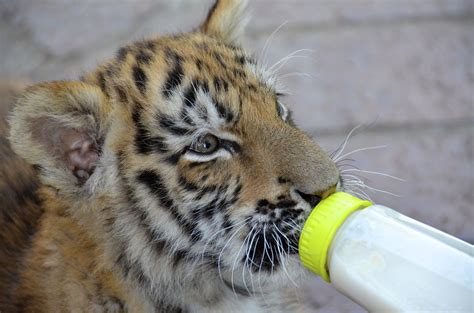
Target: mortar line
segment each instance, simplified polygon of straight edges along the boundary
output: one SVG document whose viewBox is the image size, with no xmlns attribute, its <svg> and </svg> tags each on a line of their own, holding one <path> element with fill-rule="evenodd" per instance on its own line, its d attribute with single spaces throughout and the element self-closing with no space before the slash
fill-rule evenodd
<svg viewBox="0 0 474 313">
<path fill-rule="evenodd" d="M 370 18 L 358 21 L 353 21 L 349 20 L 343 21 L 326 22 L 304 23 L 289 23 L 281 31 L 281 33 L 290 33 L 294 32 L 301 33 L 313 32 L 334 31 L 349 29 L 358 29 L 371 28 L 371 29 L 383 27 L 387 28 L 391 27 L 395 27 L 403 25 L 411 25 L 426 24 L 436 22 L 447 22 L 472 23 L 474 16 L 474 12 L 465 12 L 467 13 L 424 16 L 402 16 L 394 19 Z M 274 30 L 273 27 L 265 26 L 257 29 L 248 29 L 247 35 L 250 37 L 266 36 Z"/>
<path fill-rule="evenodd" d="M 464 118 L 456 118 L 438 121 L 426 121 L 407 122 L 384 124 L 380 123 L 380 124 L 371 126 L 364 129 L 364 134 L 406 132 L 406 131 L 411 132 L 415 131 L 420 132 L 426 132 L 438 129 L 447 129 L 451 130 L 456 129 L 460 129 L 468 127 L 474 127 L 474 117 L 466 117 Z M 311 137 L 326 137 L 345 136 L 352 128 L 353 126 L 335 129 L 310 129 L 304 131 Z"/>
</svg>

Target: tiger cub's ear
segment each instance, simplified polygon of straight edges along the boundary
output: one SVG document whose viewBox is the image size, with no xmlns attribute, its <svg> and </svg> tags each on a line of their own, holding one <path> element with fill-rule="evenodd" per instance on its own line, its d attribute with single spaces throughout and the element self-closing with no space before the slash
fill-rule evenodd
<svg viewBox="0 0 474 313">
<path fill-rule="evenodd" d="M 216 1 L 210 10 L 205 21 L 201 26 L 201 31 L 213 37 L 231 44 L 235 44 L 239 42 L 249 18 L 246 14 L 247 0 L 216 0 Z"/>
<path fill-rule="evenodd" d="M 15 152 L 32 164 L 40 167 L 40 175 L 44 183 L 51 185 L 59 189 L 81 186 L 93 173 L 99 159 L 107 127 L 107 118 L 110 108 L 108 103 L 101 90 L 97 87 L 80 82 L 49 82 L 29 87 L 18 101 L 10 117 L 10 141 Z"/>
</svg>

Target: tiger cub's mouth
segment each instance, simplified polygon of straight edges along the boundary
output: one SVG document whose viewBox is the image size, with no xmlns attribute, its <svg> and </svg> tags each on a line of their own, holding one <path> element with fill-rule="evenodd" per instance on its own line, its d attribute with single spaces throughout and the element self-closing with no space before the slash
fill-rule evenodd
<svg viewBox="0 0 474 313">
<path fill-rule="evenodd" d="M 293 200 L 280 198 L 277 202 L 273 203 L 267 200 L 262 200 L 258 201 L 254 214 L 247 217 L 246 221 L 248 231 L 243 239 L 244 252 L 241 261 L 246 268 L 250 269 L 253 273 L 268 272 L 272 273 L 277 270 L 288 257 L 298 253 L 298 243 L 301 230 L 304 222 L 310 210 L 308 203 L 297 202 Z"/>
</svg>

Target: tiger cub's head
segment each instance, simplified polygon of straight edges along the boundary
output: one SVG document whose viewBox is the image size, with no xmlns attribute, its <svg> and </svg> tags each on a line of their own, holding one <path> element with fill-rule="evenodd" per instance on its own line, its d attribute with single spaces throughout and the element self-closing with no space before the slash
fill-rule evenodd
<svg viewBox="0 0 474 313">
<path fill-rule="evenodd" d="M 238 40 L 243 21 L 243 2 L 222 0 L 216 2 L 205 21 L 197 31 L 185 34 L 144 40 L 121 48 L 115 57 L 84 77 L 81 81 L 64 81 L 44 83 L 30 87 L 19 101 L 11 119 L 11 141 L 19 154 L 38 168 L 41 179 L 68 207 L 67 212 L 79 220 L 102 242 L 106 242 L 107 255 L 123 272 L 124 276 L 136 280 L 146 288 L 168 276 L 162 273 L 164 267 L 182 274 L 205 269 L 209 277 L 220 275 L 224 282 L 232 287 L 250 287 L 258 276 L 260 286 L 282 279 L 293 279 L 301 273 L 297 255 L 298 237 L 305 218 L 323 195 L 336 187 L 340 176 L 336 166 L 321 148 L 291 122 L 288 110 L 280 101 L 274 80 L 256 60 L 239 46 Z"/>
</svg>

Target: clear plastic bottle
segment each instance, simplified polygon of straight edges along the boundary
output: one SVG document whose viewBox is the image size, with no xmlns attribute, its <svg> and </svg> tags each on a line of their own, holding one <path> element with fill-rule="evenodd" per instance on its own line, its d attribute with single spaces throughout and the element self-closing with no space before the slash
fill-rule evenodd
<svg viewBox="0 0 474 313">
<path fill-rule="evenodd" d="M 321 201 L 305 223 L 299 243 L 301 260 L 304 265 L 330 283 L 338 290 L 371 312 L 474 312 L 474 267 L 473 246 L 463 241 L 396 212 L 392 209 L 361 200 L 346 193 L 338 192 Z"/>
</svg>

